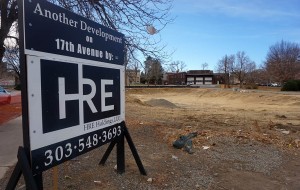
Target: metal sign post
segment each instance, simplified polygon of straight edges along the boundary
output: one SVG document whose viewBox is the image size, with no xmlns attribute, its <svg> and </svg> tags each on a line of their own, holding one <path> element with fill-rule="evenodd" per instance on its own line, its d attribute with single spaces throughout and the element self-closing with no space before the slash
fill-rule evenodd
<svg viewBox="0 0 300 190">
<path fill-rule="evenodd" d="M 11 189 L 22 173 L 26 175 L 25 180 L 28 187 L 32 184 L 30 189 L 42 189 L 42 172 L 110 142 L 117 144 L 118 160 L 118 171 L 125 172 L 124 140 L 125 136 L 137 162 L 138 155 L 125 125 L 125 88 L 124 43 L 124 35 L 46 1 L 30 0 L 18 0 L 19 5 L 20 50 L 22 73 L 22 99 L 24 147 L 20 148 L 18 154 L 18 163 L 15 169 L 16 174 L 9 182 L 8 189 Z M 137 166 L 142 167 L 140 160 Z M 142 174 L 146 174 L 143 168 Z"/>
</svg>

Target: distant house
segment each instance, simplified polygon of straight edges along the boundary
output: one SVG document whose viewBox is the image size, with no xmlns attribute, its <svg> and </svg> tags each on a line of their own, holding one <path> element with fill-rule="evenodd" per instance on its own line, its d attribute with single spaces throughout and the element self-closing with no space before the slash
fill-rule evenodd
<svg viewBox="0 0 300 190">
<path fill-rule="evenodd" d="M 168 81 L 164 84 L 177 85 L 181 85 L 186 84 L 186 72 L 178 72 L 174 73 L 166 73 L 167 79 L 166 81 Z"/>
<path fill-rule="evenodd" d="M 226 82 L 226 77 L 227 79 L 229 78 L 229 74 L 227 73 L 228 74 L 222 73 L 214 73 L 213 78 L 213 84 L 225 84 Z"/>
<path fill-rule="evenodd" d="M 191 84 L 200 85 L 208 85 L 215 84 L 213 71 L 209 70 L 188 70 L 186 74 L 186 80 L 187 84 L 193 85 Z"/>
<path fill-rule="evenodd" d="M 164 72 L 163 75 L 162 80 L 162 84 L 167 85 L 168 83 L 168 73 Z"/>
<path fill-rule="evenodd" d="M 141 77 L 140 70 L 128 69 L 126 71 L 126 83 L 127 85 L 134 84 L 140 84 Z"/>
<path fill-rule="evenodd" d="M 186 72 L 170 73 L 165 73 L 164 75 L 166 79 L 165 80 L 164 84 L 175 85 L 205 85 L 220 84 L 224 84 L 225 82 L 225 74 L 223 73 L 213 73 L 213 71 L 209 70 L 190 70 Z"/>
</svg>

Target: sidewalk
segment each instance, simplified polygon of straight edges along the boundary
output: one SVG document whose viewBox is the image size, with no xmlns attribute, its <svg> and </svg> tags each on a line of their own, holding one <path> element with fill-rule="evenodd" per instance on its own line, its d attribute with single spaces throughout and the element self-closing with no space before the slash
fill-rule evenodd
<svg viewBox="0 0 300 190">
<path fill-rule="evenodd" d="M 9 168 L 10 167 L 15 165 L 17 161 L 17 155 L 18 147 L 23 145 L 22 124 L 22 117 L 18 117 L 18 118 L 12 120 L 8 122 L 1 125 L 0 126 L 0 179 L 2 179 Z"/>
</svg>

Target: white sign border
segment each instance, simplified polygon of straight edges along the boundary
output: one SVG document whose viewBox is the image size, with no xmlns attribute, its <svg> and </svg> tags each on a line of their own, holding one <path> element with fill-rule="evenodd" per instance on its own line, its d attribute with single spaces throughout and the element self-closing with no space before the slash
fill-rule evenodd
<svg viewBox="0 0 300 190">
<path fill-rule="evenodd" d="M 25 51 L 27 62 L 27 83 L 29 122 L 29 126 L 30 144 L 31 150 L 35 150 L 46 146 L 82 135 L 108 127 L 120 122 L 125 121 L 125 68 L 123 65 L 119 65 L 89 60 L 65 56 L 41 52 L 33 51 Z M 41 60 L 50 60 L 62 62 L 72 63 L 80 65 L 87 65 L 106 68 L 116 69 L 120 69 L 120 98 L 121 114 L 108 118 L 102 119 L 98 121 L 104 120 L 108 120 L 115 121 L 112 123 L 108 122 L 100 127 L 96 127 L 90 130 L 84 131 L 84 125 L 82 119 L 80 124 L 76 126 L 69 127 L 64 129 L 51 132 L 44 134 L 42 130 L 42 108 L 41 85 L 41 77 L 40 64 Z M 81 115 L 83 115 L 83 109 L 81 106 L 79 109 Z M 117 121 L 115 117 L 119 118 Z"/>
</svg>

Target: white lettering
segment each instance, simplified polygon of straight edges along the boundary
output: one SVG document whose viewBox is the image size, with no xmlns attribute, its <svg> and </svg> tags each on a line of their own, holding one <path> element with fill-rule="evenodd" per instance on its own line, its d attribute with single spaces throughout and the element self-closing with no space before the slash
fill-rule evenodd
<svg viewBox="0 0 300 190">
<path fill-rule="evenodd" d="M 59 119 L 65 119 L 66 117 L 66 102 L 68 101 L 75 100 L 79 100 L 79 94 L 66 94 L 65 91 L 65 79 L 64 77 L 60 77 L 58 78 L 59 94 Z M 83 101 L 86 101 L 92 112 L 94 113 L 98 112 L 93 102 L 92 103 L 92 99 L 96 94 L 96 86 L 94 82 L 90 79 L 83 78 L 83 84 L 92 86 L 91 87 L 91 91 L 90 94 L 84 95 L 83 96 Z"/>
<path fill-rule="evenodd" d="M 99 50 L 83 46 L 80 44 L 78 44 L 77 47 L 77 53 L 80 54 L 91 56 L 96 57 L 103 58 L 103 52 Z M 113 56 L 112 54 L 111 56 Z"/>
<path fill-rule="evenodd" d="M 98 112 L 95 106 L 92 101 L 92 98 L 95 96 L 96 92 L 96 86 L 94 82 L 95 81 L 93 81 L 90 79 L 83 78 L 83 84 L 86 84 L 91 86 L 91 90 L 90 94 L 84 95 L 83 94 L 84 100 L 84 102 L 85 100 L 88 104 L 92 112 L 94 113 Z"/>
<path fill-rule="evenodd" d="M 36 14 L 40 14 L 39 15 L 47 18 L 52 19 L 59 22 L 70 26 L 73 27 L 77 28 L 77 26 L 78 22 L 71 19 L 68 19 L 65 15 L 65 13 L 53 13 L 49 10 L 44 9 L 43 11 L 39 3 L 37 3 L 37 4 L 34 11 L 32 11 Z"/>
<path fill-rule="evenodd" d="M 87 25 L 84 21 L 80 21 L 81 25 L 81 30 L 86 30 L 87 26 Z"/>
<path fill-rule="evenodd" d="M 38 2 L 37 5 L 34 11 L 34 12 L 36 15 L 38 10 L 39 14 L 39 15 L 44 16 L 43 14 L 40 6 Z"/>
<path fill-rule="evenodd" d="M 82 46 L 82 54 L 84 54 L 85 56 L 86 52 L 86 47 Z"/>
<path fill-rule="evenodd" d="M 55 13 L 53 13 L 52 16 L 53 20 L 57 21 L 59 18 L 59 16 Z"/>
<path fill-rule="evenodd" d="M 51 19 L 51 12 L 49 10 L 45 10 L 45 17 L 47 17 Z"/>
<path fill-rule="evenodd" d="M 66 117 L 66 101 L 74 100 L 78 100 L 79 98 L 79 94 L 66 94 L 65 91 L 65 78 L 61 77 L 58 78 L 59 94 L 59 119 L 65 119 Z"/>
<path fill-rule="evenodd" d="M 74 44 L 71 42 L 66 41 L 62 39 L 55 39 L 56 43 L 56 48 L 59 50 L 63 50 L 71 52 L 74 52 Z"/>
<path fill-rule="evenodd" d="M 78 53 L 82 54 L 81 45 L 82 44 L 78 44 L 77 49 L 77 53 Z"/>
<path fill-rule="evenodd" d="M 112 97 L 112 92 L 107 92 L 105 91 L 105 87 L 108 85 L 113 85 L 113 80 L 111 80 L 101 79 L 101 110 L 102 112 L 107 111 L 114 110 L 114 105 L 106 105 L 106 103 L 105 99 L 108 98 Z"/>
</svg>

